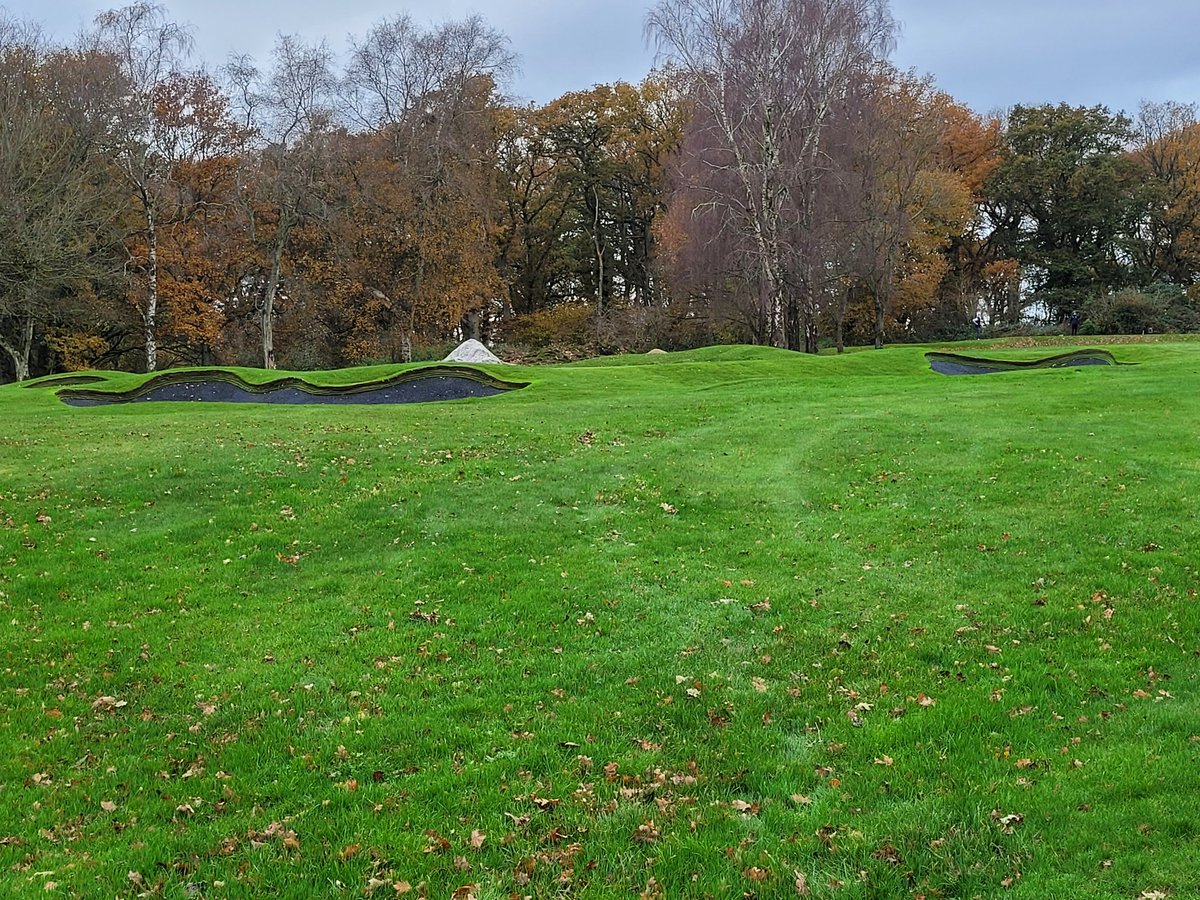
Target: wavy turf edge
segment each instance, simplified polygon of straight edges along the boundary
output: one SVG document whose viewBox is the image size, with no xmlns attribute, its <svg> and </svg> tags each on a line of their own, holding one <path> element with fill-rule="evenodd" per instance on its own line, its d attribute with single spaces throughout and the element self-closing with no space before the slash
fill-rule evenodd
<svg viewBox="0 0 1200 900">
<path fill-rule="evenodd" d="M 1087 365 L 1119 365 L 1110 351 L 1096 348 L 1076 350 L 1031 360 L 1017 360 L 976 357 L 959 354 L 933 351 L 925 354 L 931 368 L 941 374 L 984 374 L 1045 368 L 1057 368 Z M 938 367 L 939 363 L 945 366 L 955 367 L 963 371 L 946 371 Z"/>
<path fill-rule="evenodd" d="M 59 390 L 56 395 L 63 400 L 83 400 L 111 403 L 129 402 L 164 386 L 211 381 L 217 381 L 230 384 L 249 393 L 267 395 L 291 387 L 316 396 L 342 396 L 371 392 L 434 377 L 454 377 L 470 380 L 504 392 L 528 387 L 530 383 L 505 381 L 480 370 L 467 367 L 438 365 L 409 370 L 381 379 L 344 385 L 328 385 L 316 384 L 298 376 L 284 376 L 260 383 L 248 381 L 237 372 L 221 369 L 193 369 L 169 370 L 153 376 L 135 388 L 123 391 L 70 388 Z"/>
<path fill-rule="evenodd" d="M 98 383 L 108 381 L 104 376 L 82 374 L 78 375 L 72 374 L 64 374 L 43 378 L 22 384 L 26 388 L 33 388 L 54 387 L 58 388 L 75 385 Z"/>
</svg>

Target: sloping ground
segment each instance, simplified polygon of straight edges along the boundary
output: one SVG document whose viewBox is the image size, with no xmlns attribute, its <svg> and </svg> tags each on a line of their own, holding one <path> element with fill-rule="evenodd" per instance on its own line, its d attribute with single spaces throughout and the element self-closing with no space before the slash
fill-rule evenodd
<svg viewBox="0 0 1200 900">
<path fill-rule="evenodd" d="M 931 368 L 936 372 L 947 375 L 976 375 L 1044 368 L 1056 368 L 1093 365 L 1118 365 L 1117 361 L 1109 351 L 1098 349 L 1082 349 L 1033 360 L 1012 360 L 976 357 L 950 353 L 930 352 L 926 354 Z"/>
<path fill-rule="evenodd" d="M 51 387 L 58 388 L 75 385 L 103 383 L 107 380 L 104 376 L 81 374 L 66 374 L 53 376 L 23 383 L 25 388 L 40 388 Z"/>
<path fill-rule="evenodd" d="M 66 389 L 57 394 L 68 405 L 82 407 L 134 402 L 162 401 L 309 404 L 388 404 L 442 401 L 489 396 L 525 387 L 526 383 L 506 382 L 474 369 L 456 366 L 434 366 L 403 372 L 383 380 L 344 385 L 321 385 L 291 375 L 260 384 L 248 381 L 235 372 L 224 370 L 193 370 L 165 372 L 130 390 L 117 392 L 88 389 Z"/>
</svg>

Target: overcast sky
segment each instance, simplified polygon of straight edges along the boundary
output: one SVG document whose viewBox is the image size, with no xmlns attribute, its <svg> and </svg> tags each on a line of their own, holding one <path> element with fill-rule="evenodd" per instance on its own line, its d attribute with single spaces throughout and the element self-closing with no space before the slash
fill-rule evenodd
<svg viewBox="0 0 1200 900">
<path fill-rule="evenodd" d="M 942 89 L 982 114 L 1019 103 L 1099 104 L 1133 113 L 1142 99 L 1200 101 L 1200 55 L 1193 46 L 1200 29 L 1200 2 L 1193 0 L 1009 0 L 981 4 L 954 0 L 892 0 L 892 10 L 901 27 L 895 60 L 899 67 L 933 75 Z M 647 72 L 655 57 L 642 36 L 648 0 L 341 0 L 171 0 L 165 3 L 175 20 L 193 26 L 197 57 L 215 68 L 232 52 L 248 53 L 265 62 L 278 32 L 299 34 L 310 39 L 327 38 L 333 50 L 343 50 L 348 34 L 362 35 L 376 21 L 407 10 L 417 22 L 432 23 L 477 12 L 510 37 L 513 49 L 521 58 L 522 73 L 513 88 L 518 97 L 543 103 L 567 91 L 618 80 L 637 81 Z M 59 40 L 67 40 L 99 10 L 122 4 L 69 0 L 0 0 L 12 15 L 40 20 Z"/>
</svg>

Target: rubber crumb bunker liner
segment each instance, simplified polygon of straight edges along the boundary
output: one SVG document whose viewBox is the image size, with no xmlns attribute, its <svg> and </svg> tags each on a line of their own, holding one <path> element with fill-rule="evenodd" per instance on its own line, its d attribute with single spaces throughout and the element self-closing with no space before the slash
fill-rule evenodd
<svg viewBox="0 0 1200 900">
<path fill-rule="evenodd" d="M 1059 368 L 1096 365 L 1111 366 L 1119 364 L 1110 352 L 1102 349 L 1083 349 L 1032 360 L 1005 360 L 974 357 L 951 353 L 931 352 L 925 354 L 933 371 L 947 375 L 975 375 L 1049 368 Z"/>
<path fill-rule="evenodd" d="M 492 396 L 527 387 L 528 383 L 505 381 L 470 367 L 439 365 L 410 370 L 382 380 L 345 385 L 318 385 L 292 375 L 259 384 L 249 382 L 237 373 L 223 370 L 172 370 L 153 377 L 135 389 L 121 392 L 69 387 L 58 392 L 58 397 L 68 405 L 82 407 L 138 402 L 213 402 L 307 404 L 387 404 L 433 402 Z"/>
</svg>

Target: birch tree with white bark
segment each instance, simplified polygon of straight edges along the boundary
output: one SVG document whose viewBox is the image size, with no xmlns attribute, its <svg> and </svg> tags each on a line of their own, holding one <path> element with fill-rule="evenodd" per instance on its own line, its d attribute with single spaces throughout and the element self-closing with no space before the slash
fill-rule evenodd
<svg viewBox="0 0 1200 900">
<path fill-rule="evenodd" d="M 165 7 L 144 1 L 97 15 L 94 33 L 85 37 L 87 49 L 108 54 L 116 63 L 127 85 L 118 107 L 112 111 L 114 123 L 112 154 L 132 193 L 141 217 L 138 230 L 145 245 L 131 249 L 131 266 L 145 274 L 145 295 L 138 307 L 143 321 L 147 372 L 156 370 L 158 362 L 159 276 L 158 243 L 160 231 L 169 217 L 170 190 L 166 187 L 174 161 L 170 153 L 171 145 L 156 110 L 160 88 L 179 71 L 192 50 L 192 39 L 186 28 L 170 20 Z"/>
<path fill-rule="evenodd" d="M 702 155 L 692 187 L 706 193 L 694 213 L 721 216 L 725 227 L 734 231 L 754 273 L 765 333 L 771 344 L 816 351 L 816 320 L 819 307 L 813 234 L 818 193 L 826 168 L 822 142 L 840 97 L 891 49 L 894 27 L 887 0 L 659 0 L 647 19 L 647 34 L 657 42 L 662 58 L 687 75 L 695 114 L 692 127 L 703 129 Z"/>
</svg>

